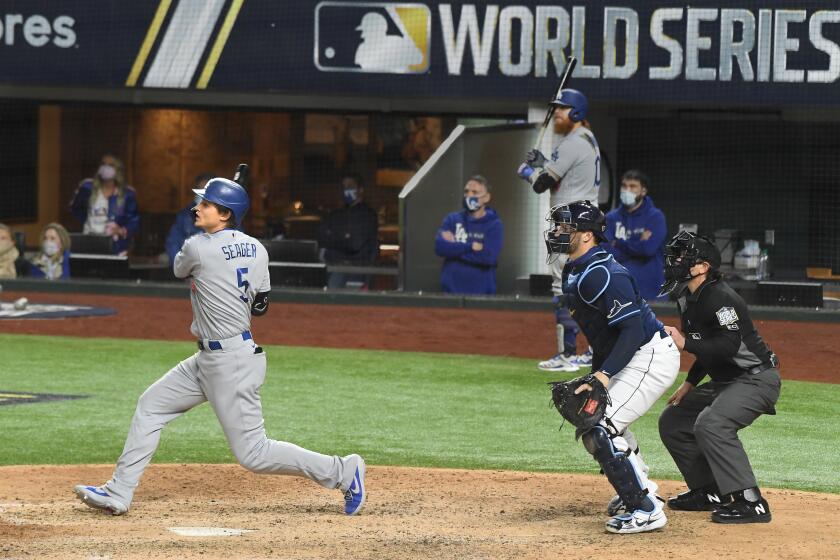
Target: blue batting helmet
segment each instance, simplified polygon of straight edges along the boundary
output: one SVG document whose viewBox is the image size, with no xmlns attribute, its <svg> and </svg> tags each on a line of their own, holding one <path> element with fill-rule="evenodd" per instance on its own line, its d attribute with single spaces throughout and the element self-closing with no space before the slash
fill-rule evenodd
<svg viewBox="0 0 840 560">
<path fill-rule="evenodd" d="M 560 95 L 551 104 L 563 107 L 572 107 L 568 117 L 574 122 L 580 122 L 586 118 L 588 111 L 588 101 L 584 94 L 577 90 L 569 88 L 561 90 Z"/>
<path fill-rule="evenodd" d="M 239 184 L 231 180 L 224 178 L 217 177 L 208 181 L 203 189 L 192 189 L 195 194 L 208 201 L 212 202 L 230 209 L 232 213 L 237 226 L 241 224 L 242 220 L 249 209 L 250 204 L 248 195 L 244 188 Z"/>
</svg>

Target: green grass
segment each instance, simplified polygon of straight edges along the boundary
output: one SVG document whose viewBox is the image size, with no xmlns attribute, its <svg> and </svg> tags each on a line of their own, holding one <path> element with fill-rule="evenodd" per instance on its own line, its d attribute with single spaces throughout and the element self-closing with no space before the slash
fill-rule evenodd
<svg viewBox="0 0 840 560">
<path fill-rule="evenodd" d="M 261 391 L 268 436 L 329 454 L 362 453 L 371 464 L 597 473 L 597 466 L 574 437 L 570 425 L 559 431 L 560 417 L 549 405 L 548 381 L 557 376 L 536 371 L 533 360 L 463 355 L 303 348 L 268 346 L 268 380 Z M 0 391 L 23 391 L 86 395 L 86 399 L 0 407 L 0 464 L 50 464 L 113 463 L 121 451 L 137 398 L 144 389 L 195 349 L 191 343 L 12 335 L 0 335 Z M 764 416 L 741 434 L 761 485 L 840 493 L 840 481 L 833 470 L 840 462 L 840 434 L 831 428 L 840 410 L 840 386 L 785 381 L 776 417 Z M 203 404 L 166 427 L 154 462 L 234 462 L 211 408 Z M 658 438 L 656 420 L 664 402 L 663 398 L 634 428 L 654 477 L 679 479 L 679 473 Z"/>
</svg>

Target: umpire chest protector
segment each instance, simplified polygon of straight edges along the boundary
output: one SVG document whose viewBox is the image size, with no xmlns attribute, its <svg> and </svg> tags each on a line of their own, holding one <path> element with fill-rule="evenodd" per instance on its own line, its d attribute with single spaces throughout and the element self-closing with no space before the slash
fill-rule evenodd
<svg viewBox="0 0 840 560">
<path fill-rule="evenodd" d="M 630 279 L 634 288 L 637 305 L 647 307 L 646 303 L 639 297 L 635 279 L 605 251 L 599 250 L 582 259 L 568 262 L 563 271 L 563 293 L 572 316 L 583 331 L 593 350 L 592 372 L 598 370 L 615 344 L 619 333 L 618 329 L 610 326 L 610 319 L 621 310 L 603 310 L 596 302 L 606 289 L 612 277 L 616 275 L 623 275 Z"/>
<path fill-rule="evenodd" d="M 677 301 L 686 341 L 684 350 L 695 355 L 707 374 L 715 381 L 728 381 L 746 372 L 754 373 L 777 365 L 775 356 L 759 334 L 750 318 L 745 301 L 725 281 L 709 278 L 692 294 L 687 288 L 680 294 Z"/>
</svg>

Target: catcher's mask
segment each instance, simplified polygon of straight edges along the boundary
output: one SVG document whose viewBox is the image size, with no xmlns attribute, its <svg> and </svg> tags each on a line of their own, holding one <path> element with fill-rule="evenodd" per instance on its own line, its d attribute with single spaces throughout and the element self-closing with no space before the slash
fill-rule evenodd
<svg viewBox="0 0 840 560">
<path fill-rule="evenodd" d="M 598 207 L 587 201 L 583 200 L 564 205 L 558 205 L 551 208 L 546 218 L 550 225 L 549 229 L 545 230 L 544 237 L 548 254 L 547 263 L 554 263 L 561 253 L 569 253 L 570 249 L 572 234 L 579 231 L 592 231 L 599 242 L 606 240 L 604 233 L 606 228 L 604 215 Z"/>
<path fill-rule="evenodd" d="M 711 272 L 719 268 L 721 259 L 719 251 L 714 243 L 708 238 L 704 236 L 699 236 L 686 231 L 681 231 L 669 241 L 665 248 L 665 259 L 664 272 L 665 280 L 660 290 L 659 297 L 669 294 L 679 287 L 678 292 L 682 291 L 686 284 L 694 277 L 690 271 L 697 263 L 705 262 L 709 264 Z"/>
</svg>

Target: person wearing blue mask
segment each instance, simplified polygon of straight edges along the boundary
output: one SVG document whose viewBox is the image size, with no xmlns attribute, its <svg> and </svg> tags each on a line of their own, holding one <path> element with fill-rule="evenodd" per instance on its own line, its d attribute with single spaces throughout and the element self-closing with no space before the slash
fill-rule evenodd
<svg viewBox="0 0 840 560">
<path fill-rule="evenodd" d="M 324 252 L 324 260 L 329 265 L 372 266 L 375 262 L 378 255 L 378 216 L 363 200 L 364 189 L 362 179 L 356 175 L 347 175 L 342 178 L 340 185 L 343 201 L 343 207 L 331 211 L 322 223 L 319 232 L 319 243 Z M 340 272 L 329 272 L 328 277 L 328 288 L 367 288 L 370 276 L 362 274 L 351 274 Z"/>
<path fill-rule="evenodd" d="M 648 194 L 649 178 L 643 173 L 637 170 L 629 170 L 622 176 L 620 193 L 621 205 L 607 214 L 605 235 L 609 244 L 604 246 L 612 253 L 615 259 L 627 269 L 637 282 L 641 296 L 648 301 L 656 300 L 664 280 L 663 270 L 664 264 L 664 246 L 667 234 L 666 220 L 662 211 L 656 207 Z"/>
<path fill-rule="evenodd" d="M 491 198 L 491 187 L 486 178 L 480 175 L 476 175 L 469 178 L 465 186 L 461 210 L 447 215 L 437 233 L 435 241 L 435 253 L 444 259 L 441 277 L 441 285 L 444 292 L 467 294 L 496 294 L 496 280 L 495 276 L 498 259 L 503 243 L 503 224 L 495 210 L 487 206 Z"/>
</svg>

